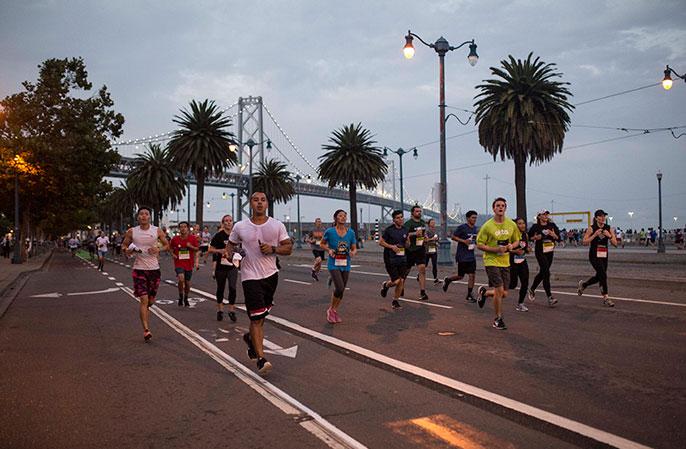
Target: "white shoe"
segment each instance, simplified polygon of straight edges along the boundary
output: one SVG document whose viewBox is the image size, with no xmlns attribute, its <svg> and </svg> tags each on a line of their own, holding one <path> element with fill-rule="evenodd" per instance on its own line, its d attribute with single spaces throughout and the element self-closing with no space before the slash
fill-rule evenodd
<svg viewBox="0 0 686 449">
<path fill-rule="evenodd" d="M 515 308 L 516 311 L 523 312 L 528 312 L 529 309 L 523 303 L 521 304 L 517 304 Z"/>
<path fill-rule="evenodd" d="M 535 300 L 535 291 L 531 289 L 528 289 L 527 293 L 527 297 L 530 302 L 534 302 Z"/>
<path fill-rule="evenodd" d="M 579 279 L 578 284 L 577 292 L 579 296 L 582 296 L 585 289 L 583 285 L 584 283 L 584 281 Z"/>
</svg>

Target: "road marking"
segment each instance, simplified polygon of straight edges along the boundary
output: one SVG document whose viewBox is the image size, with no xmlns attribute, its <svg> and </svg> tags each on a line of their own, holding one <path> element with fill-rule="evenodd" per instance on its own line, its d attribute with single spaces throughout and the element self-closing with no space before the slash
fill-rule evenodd
<svg viewBox="0 0 686 449">
<path fill-rule="evenodd" d="M 227 338 L 217 338 L 216 337 L 215 342 L 227 342 L 230 340 Z"/>
<path fill-rule="evenodd" d="M 294 283 L 304 285 L 311 285 L 311 283 L 307 282 L 300 281 L 296 280 L 288 279 L 282 279 L 286 282 Z"/>
<path fill-rule="evenodd" d="M 62 293 L 53 292 L 55 293 L 51 293 L 39 294 L 30 296 L 30 297 L 35 298 L 58 298 L 64 295 L 60 294 Z"/>
<path fill-rule="evenodd" d="M 392 423 L 388 426 L 399 433 L 415 433 L 419 431 L 433 439 L 437 439 L 451 446 L 466 449 L 483 449 L 496 447 L 501 448 L 514 449 L 515 446 L 511 443 L 490 435 L 475 428 L 467 424 L 459 422 L 445 415 L 435 415 L 418 418 Z M 430 441 L 426 441 L 425 446 L 432 445 Z"/>
<path fill-rule="evenodd" d="M 130 268 L 132 267 L 128 264 L 126 264 L 125 266 L 126 268 Z"/>
<path fill-rule="evenodd" d="M 102 290 L 94 291 L 81 292 L 67 293 L 67 296 L 74 296 L 89 295 L 107 293 L 109 293 L 120 290 L 116 287 L 112 287 L 107 289 Z"/>
<path fill-rule="evenodd" d="M 116 278 L 111 276 L 107 278 L 110 280 L 116 280 Z"/>
<path fill-rule="evenodd" d="M 110 275 L 106 272 L 102 272 L 100 273 L 104 276 L 108 276 Z"/>
<path fill-rule="evenodd" d="M 313 410 L 303 404 L 279 388 L 262 378 L 195 332 L 158 307 L 150 307 L 150 311 L 178 333 L 217 362 L 229 372 L 242 381 L 299 424 L 330 447 L 336 449 L 367 449 L 364 445 L 333 425 Z M 130 288 L 124 287 L 120 289 L 137 301 Z"/>
<path fill-rule="evenodd" d="M 120 282 L 117 282 L 114 284 L 120 287 L 124 286 L 124 284 Z"/>
<path fill-rule="evenodd" d="M 401 297 L 399 297 L 398 300 L 413 303 L 429 306 L 448 309 L 452 309 L 454 307 L 439 304 L 431 303 L 424 301 L 414 300 Z"/>
<path fill-rule="evenodd" d="M 278 345 L 270 341 L 263 337 L 263 344 L 265 348 L 265 352 L 277 355 L 285 356 L 291 358 L 296 358 L 297 354 L 298 347 L 299 346 L 295 345 L 289 348 L 285 349 Z"/>
</svg>

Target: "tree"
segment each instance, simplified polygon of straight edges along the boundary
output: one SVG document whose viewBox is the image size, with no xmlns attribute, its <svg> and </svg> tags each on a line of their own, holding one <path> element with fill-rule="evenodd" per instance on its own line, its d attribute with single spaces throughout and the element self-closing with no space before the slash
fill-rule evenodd
<svg viewBox="0 0 686 449">
<path fill-rule="evenodd" d="M 95 214 L 98 197 L 111 188 L 103 179 L 120 157 L 111 147 L 110 142 L 121 135 L 124 117 L 113 110 L 113 102 L 105 85 L 94 93 L 82 58 L 64 59 L 48 59 L 39 66 L 39 76 L 36 82 L 23 82 L 23 91 L 4 98 L 0 103 L 0 145 L 15 155 L 20 153 L 28 165 L 40 167 L 41 173 L 37 180 L 29 176 L 19 176 L 22 231 L 26 236 L 42 232 L 48 235 L 59 235 L 97 220 Z M 13 177 L 0 177 L 0 212 L 13 217 L 14 194 Z"/>
<path fill-rule="evenodd" d="M 186 186 L 185 182 L 174 167 L 168 150 L 163 148 L 158 144 L 150 144 L 146 154 L 136 154 L 135 167 L 127 177 L 127 185 L 132 196 L 139 205 L 146 205 L 152 208 L 154 213 L 154 225 L 158 227 L 163 209 L 174 208 L 182 200 Z"/>
<path fill-rule="evenodd" d="M 516 60 L 510 55 L 508 60 L 501 60 L 502 69 L 491 67 L 492 74 L 500 78 L 487 80 L 476 88 L 481 90 L 475 98 L 476 118 L 480 143 L 488 153 L 493 154 L 494 161 L 499 154 L 501 160 L 513 158 L 515 167 L 515 181 L 517 200 L 517 216 L 527 218 L 526 197 L 526 163 L 537 164 L 551 160 L 555 154 L 562 151 L 565 135 L 570 123 L 569 113 L 575 108 L 566 100 L 573 95 L 565 86 L 570 83 L 552 80 L 563 75 L 555 71 L 555 64 L 550 63 L 546 64 L 537 57 L 533 61 L 531 52 L 525 61 Z"/>
<path fill-rule="evenodd" d="M 357 188 L 374 189 L 378 183 L 383 181 L 388 170 L 387 165 L 383 158 L 381 149 L 375 146 L 376 142 L 368 129 L 364 129 L 359 122 L 357 125 L 351 124 L 340 129 L 333 131 L 328 143 L 322 146 L 325 153 L 319 157 L 321 161 L 317 171 L 320 179 L 328 183 L 329 189 L 339 185 L 349 190 L 350 210 L 350 220 L 351 226 L 357 237 L 359 237 L 357 218 Z"/>
<path fill-rule="evenodd" d="M 190 104 L 190 111 L 181 109 L 181 114 L 174 117 L 173 121 L 181 127 L 174 133 L 168 145 L 174 166 L 182 173 L 190 173 L 195 177 L 197 185 L 196 200 L 196 221 L 201 230 L 203 226 L 204 187 L 206 178 L 213 175 L 219 175 L 225 170 L 237 164 L 238 160 L 236 153 L 230 150 L 229 146 L 234 142 L 234 136 L 228 129 L 231 125 L 231 119 L 224 116 L 222 111 L 218 109 L 214 102 L 207 99 L 200 103 L 193 100 Z"/>
<path fill-rule="evenodd" d="M 101 203 L 101 215 L 106 223 L 117 223 L 118 230 L 125 231 L 127 223 L 134 223 L 133 219 L 136 205 L 135 200 L 127 185 L 115 187 Z"/>
<path fill-rule="evenodd" d="M 295 195 L 295 191 L 291 174 L 287 169 L 286 164 L 274 159 L 262 161 L 253 177 L 253 191 L 260 191 L 265 193 L 268 199 L 268 215 L 273 217 L 273 209 L 275 203 L 286 203 Z"/>
</svg>

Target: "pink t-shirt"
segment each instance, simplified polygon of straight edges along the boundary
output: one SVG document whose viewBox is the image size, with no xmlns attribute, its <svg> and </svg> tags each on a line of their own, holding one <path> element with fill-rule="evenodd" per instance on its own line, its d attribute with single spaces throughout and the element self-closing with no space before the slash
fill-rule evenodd
<svg viewBox="0 0 686 449">
<path fill-rule="evenodd" d="M 285 227 L 280 221 L 269 217 L 267 221 L 261 225 L 257 225 L 248 219 L 239 222 L 235 224 L 229 237 L 230 243 L 235 244 L 242 243 L 242 247 L 245 252 L 245 256 L 242 260 L 241 265 L 241 281 L 265 279 L 278 272 L 276 265 L 276 254 L 263 255 L 259 248 L 260 242 L 272 246 L 278 246 L 280 242 L 288 239 L 289 237 Z"/>
</svg>

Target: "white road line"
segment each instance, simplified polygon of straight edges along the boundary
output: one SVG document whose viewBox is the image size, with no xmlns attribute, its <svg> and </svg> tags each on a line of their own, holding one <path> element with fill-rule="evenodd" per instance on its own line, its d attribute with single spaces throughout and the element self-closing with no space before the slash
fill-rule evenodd
<svg viewBox="0 0 686 449">
<path fill-rule="evenodd" d="M 110 280 L 116 280 L 116 278 L 111 276 L 107 278 Z"/>
<path fill-rule="evenodd" d="M 384 355 L 365 348 L 310 329 L 282 318 L 272 315 L 268 315 L 267 320 L 277 323 L 284 327 L 309 336 L 383 364 L 452 389 L 459 392 L 470 395 L 494 404 L 551 424 L 554 426 L 597 441 L 622 449 L 649 449 L 648 447 L 616 435 L 610 433 L 523 403 L 428 370 Z M 191 291 L 212 298 L 211 294 L 192 287 Z M 245 310 L 242 306 L 236 307 Z"/>
<path fill-rule="evenodd" d="M 336 427 L 317 413 L 274 385 L 265 380 L 192 330 L 155 305 L 150 311 L 186 339 L 208 355 L 223 367 L 297 422 L 303 427 L 330 447 L 336 449 L 367 449 L 364 445 Z M 128 287 L 120 289 L 138 301 Z"/>
<path fill-rule="evenodd" d="M 106 272 L 102 272 L 100 273 L 104 276 L 108 276 L 110 275 Z"/>
<path fill-rule="evenodd" d="M 130 268 L 132 267 L 128 264 L 126 264 L 125 266 L 126 268 Z"/>
<path fill-rule="evenodd" d="M 282 279 L 286 282 L 294 283 L 304 285 L 311 285 L 311 283 L 307 282 L 300 281 L 296 280 L 288 279 Z"/>
<path fill-rule="evenodd" d="M 401 297 L 399 297 L 398 300 L 413 303 L 429 306 L 448 309 L 452 309 L 454 307 L 439 304 L 431 303 L 424 301 L 414 300 Z"/>
<path fill-rule="evenodd" d="M 120 282 L 116 282 L 115 285 L 120 287 L 124 286 L 124 284 Z"/>
</svg>

